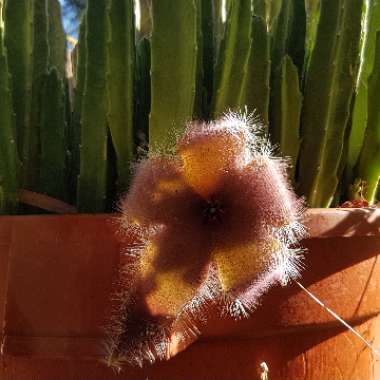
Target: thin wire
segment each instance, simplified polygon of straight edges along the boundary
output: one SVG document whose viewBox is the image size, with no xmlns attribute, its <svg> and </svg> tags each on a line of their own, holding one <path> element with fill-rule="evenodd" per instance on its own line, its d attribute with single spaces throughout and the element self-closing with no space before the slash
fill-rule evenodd
<svg viewBox="0 0 380 380">
<path fill-rule="evenodd" d="M 297 281 L 294 282 L 307 294 L 318 304 L 336 319 L 343 325 L 348 329 L 366 345 L 374 354 L 380 358 L 380 351 L 377 349 L 358 332 L 332 310 L 325 305 L 313 294 L 305 288 L 302 284 Z"/>
</svg>

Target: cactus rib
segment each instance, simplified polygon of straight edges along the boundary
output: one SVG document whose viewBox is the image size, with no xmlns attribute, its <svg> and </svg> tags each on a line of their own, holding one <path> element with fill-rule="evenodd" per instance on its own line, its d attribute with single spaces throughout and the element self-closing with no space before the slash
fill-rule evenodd
<svg viewBox="0 0 380 380">
<path fill-rule="evenodd" d="M 107 27 L 106 16 L 107 0 L 89 0 L 86 15 L 86 72 L 82 102 L 81 123 L 80 168 L 78 183 L 78 207 L 80 211 L 102 212 L 105 208 L 107 187 L 107 137 L 106 104 L 106 32 Z"/>
<path fill-rule="evenodd" d="M 262 17 L 254 15 L 251 21 L 252 22 L 251 31 L 252 36 L 249 48 L 249 56 L 242 82 L 242 90 L 240 94 L 240 106 L 246 106 L 249 112 L 254 112 L 265 125 L 268 125 L 269 102 L 270 88 L 270 73 L 271 69 L 270 52 L 270 40 L 264 19 Z"/>
<path fill-rule="evenodd" d="M 12 103 L 10 88 L 8 66 L 3 43 L 3 32 L 1 24 L 0 26 L 0 214 L 7 214 L 16 213 L 17 207 L 18 172 L 19 172 L 17 153 L 17 149 L 15 141 L 15 120 Z M 1 11 L 0 16 L 1 19 Z"/>
<path fill-rule="evenodd" d="M 134 13 L 133 0 L 111 0 L 108 11 L 107 28 L 109 32 L 108 36 L 107 63 L 107 93 L 108 99 L 107 118 L 113 145 L 116 155 L 118 186 L 118 190 L 126 190 L 129 181 L 130 171 L 130 165 L 134 152 L 133 129 L 133 109 L 135 54 Z"/>
<path fill-rule="evenodd" d="M 351 102 L 354 89 L 357 68 L 355 64 L 359 46 L 361 12 L 363 0 L 340 0 L 334 1 L 322 0 L 320 18 L 314 47 L 306 76 L 302 122 L 303 128 L 303 142 L 301 147 L 299 172 L 300 192 L 306 196 L 310 207 L 328 207 L 331 203 L 339 180 L 337 175 L 341 160 L 345 132 L 349 116 Z"/>
<path fill-rule="evenodd" d="M 192 119 L 194 108 L 196 86 L 197 66 L 199 50 L 197 44 L 199 24 L 198 20 L 199 2 L 195 0 L 182 1 L 168 0 L 161 0 L 152 2 L 152 13 L 153 25 L 151 41 L 151 105 L 149 137 L 151 151 L 160 150 L 170 150 L 174 145 L 177 133 L 183 130 L 186 122 Z"/>
<path fill-rule="evenodd" d="M 242 78 L 246 77 L 250 50 L 250 46 L 252 22 L 251 4 L 251 0 L 232 0 L 227 18 L 225 34 L 220 46 L 219 55 L 215 71 L 214 94 L 212 108 L 212 113 L 214 118 L 219 116 L 228 111 L 227 109 L 238 110 L 245 105 L 240 102 L 245 100 L 243 95 L 244 89 Z"/>
<path fill-rule="evenodd" d="M 272 101 L 273 114 L 271 127 L 273 131 L 272 135 L 275 143 L 279 144 L 281 153 L 291 159 L 291 177 L 294 181 L 295 168 L 298 156 L 300 143 L 300 119 L 302 103 L 302 92 L 301 94 L 297 68 L 290 57 L 287 54 L 282 60 L 280 67 L 275 71 L 273 80 L 274 86 Z"/>
<path fill-rule="evenodd" d="M 366 10 L 364 14 L 362 33 L 362 41 L 359 71 L 356 86 L 356 93 L 352 116 L 352 125 L 349 137 L 345 178 L 347 183 L 352 183 L 355 168 L 358 163 L 359 156 L 362 148 L 365 137 L 365 133 L 368 117 L 368 102 L 372 100 L 368 98 L 368 79 L 373 69 L 375 56 L 376 42 L 376 34 L 380 29 L 380 0 L 366 0 Z"/>
<path fill-rule="evenodd" d="M 357 177 L 364 181 L 365 185 L 364 192 L 365 197 L 371 205 L 375 202 L 378 184 L 380 177 L 380 112 L 378 104 L 378 96 L 380 89 L 380 32 L 376 32 L 376 38 L 375 55 L 372 73 L 368 79 L 368 123 L 365 136 L 363 148 L 360 155 L 359 163 L 357 173 Z"/>
</svg>

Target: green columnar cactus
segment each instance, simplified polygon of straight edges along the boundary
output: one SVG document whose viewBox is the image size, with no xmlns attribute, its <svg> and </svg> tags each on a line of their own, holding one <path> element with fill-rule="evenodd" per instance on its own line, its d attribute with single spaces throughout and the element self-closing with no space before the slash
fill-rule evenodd
<svg viewBox="0 0 380 380">
<path fill-rule="evenodd" d="M 39 0 L 33 2 L 33 6 L 32 15 L 33 19 L 32 26 L 33 33 L 32 42 L 31 77 L 31 95 L 28 99 L 27 111 L 25 116 L 25 128 L 23 134 L 23 152 L 22 156 L 23 168 L 23 185 L 27 190 L 42 191 L 41 183 L 39 183 L 41 159 L 39 150 L 40 138 L 40 112 L 42 89 L 48 73 L 49 46 L 48 39 L 48 17 L 47 0 Z"/>
<path fill-rule="evenodd" d="M 280 12 L 276 21 L 274 24 L 272 36 L 272 53 L 271 57 L 272 61 L 272 71 L 276 70 L 282 62 L 283 57 L 287 54 L 290 56 L 293 62 L 298 67 L 300 75 L 302 73 L 305 50 L 305 33 L 306 25 L 305 2 L 304 0 L 290 0 L 286 1 L 283 1 Z"/>
<path fill-rule="evenodd" d="M 14 0 L 5 0 L 3 17 L 5 26 L 4 31 L 4 43 L 7 50 L 9 69 L 11 76 L 11 82 L 13 105 L 16 117 L 16 131 L 18 150 L 20 157 L 23 157 L 24 135 L 25 130 L 27 127 L 29 118 L 32 81 L 32 62 L 33 20 L 33 0 L 27 0 L 22 1 Z"/>
<path fill-rule="evenodd" d="M 313 50 L 316 39 L 317 30 L 320 14 L 321 0 L 305 0 L 306 20 L 305 48 L 304 67 L 304 71 L 306 71 L 309 65 L 310 61 L 311 54 Z"/>
<path fill-rule="evenodd" d="M 16 115 L 16 128 L 19 152 L 22 163 L 22 186 L 30 190 L 46 192 L 45 183 L 40 181 L 44 165 L 50 165 L 41 160 L 41 136 L 46 133 L 50 134 L 51 125 L 44 127 L 50 130 L 44 132 L 41 122 L 44 112 L 41 108 L 41 104 L 45 83 L 48 77 L 49 67 L 53 65 L 59 69 L 61 76 L 65 76 L 65 38 L 60 17 L 59 5 L 56 0 L 17 1 L 13 0 L 7 0 L 5 4 L 5 34 L 4 38 L 7 50 L 11 75 L 11 83 L 13 98 L 13 104 Z M 63 89 L 56 87 L 60 92 L 57 96 L 63 96 Z"/>
<path fill-rule="evenodd" d="M 249 56 L 242 81 L 242 89 L 239 102 L 241 106 L 246 106 L 249 112 L 254 112 L 265 125 L 268 125 L 270 85 L 271 59 L 270 61 L 270 39 L 264 19 L 260 16 L 254 15 L 251 20 L 252 24 L 251 29 L 251 40 L 249 48 Z"/>
<path fill-rule="evenodd" d="M 135 48 L 135 33 L 133 0 L 111 0 L 108 11 L 108 20 L 107 73 L 107 96 L 108 94 L 107 118 L 113 145 L 116 154 L 118 185 L 118 190 L 126 190 L 130 174 L 130 165 L 134 152 L 133 130 L 134 92 Z"/>
<path fill-rule="evenodd" d="M 223 0 L 214 0 L 211 2 L 212 6 L 212 11 L 213 33 L 213 37 L 214 41 L 213 43 L 214 47 L 213 62 L 213 66 L 215 66 L 217 59 L 219 55 L 219 50 L 220 44 L 223 38 L 225 29 L 225 24 L 222 18 L 223 9 L 222 11 Z"/>
<path fill-rule="evenodd" d="M 151 101 L 150 96 L 150 41 L 144 37 L 138 43 L 136 47 L 136 67 L 135 102 L 136 111 L 135 114 L 135 137 L 138 142 L 137 153 L 139 155 L 146 154 L 149 131 L 149 118 Z"/>
<path fill-rule="evenodd" d="M 265 21 L 267 26 L 267 30 L 271 32 L 273 27 L 277 21 L 277 18 L 281 10 L 283 4 L 293 0 L 253 0 L 253 10 L 255 15 L 262 17 Z"/>
<path fill-rule="evenodd" d="M 297 68 L 287 54 L 283 59 L 277 70 L 275 70 L 273 82 L 274 86 L 272 96 L 272 125 L 271 125 L 273 141 L 279 145 L 282 154 L 291 159 L 291 179 L 294 180 L 295 169 L 299 151 L 300 141 L 300 120 L 302 104 L 302 94 L 300 90 L 300 86 L 298 72 Z"/>
<path fill-rule="evenodd" d="M 48 33 L 49 45 L 49 67 L 56 67 L 58 71 L 61 78 L 66 78 L 66 35 L 62 24 L 61 15 L 61 7 L 58 0 L 48 0 L 47 7 L 48 5 L 49 25 Z"/>
<path fill-rule="evenodd" d="M 107 16 L 107 0 L 89 0 L 86 15 L 86 72 L 81 109 L 81 134 L 80 157 L 80 172 L 78 180 L 78 210 L 98 212 L 104 211 L 106 201 L 107 181 L 107 128 L 106 111 L 107 107 L 106 90 L 106 78 L 107 66 L 106 62 Z"/>
<path fill-rule="evenodd" d="M 237 110 L 245 105 L 240 102 L 245 100 L 242 94 L 245 89 L 242 79 L 248 71 L 248 64 L 250 53 L 250 45 L 252 25 L 251 0 L 232 0 L 228 14 L 224 39 L 222 41 L 220 47 L 219 55 L 215 71 L 214 94 L 212 108 L 212 114 L 214 118 L 221 115 L 230 109 Z"/>
<path fill-rule="evenodd" d="M 41 159 L 40 180 L 42 191 L 51 196 L 61 199 L 66 199 L 67 195 L 66 178 L 66 146 L 65 131 L 66 127 L 65 122 L 65 110 L 64 83 L 57 68 L 53 67 L 48 74 L 43 86 L 41 100 L 41 118 L 40 122 L 41 136 L 40 146 L 41 152 Z"/>
<path fill-rule="evenodd" d="M 201 4 L 201 24 L 200 28 L 201 42 L 200 46 L 203 52 L 199 55 L 202 57 L 202 65 L 200 68 L 202 80 L 201 91 L 200 95 L 202 104 L 201 118 L 208 119 L 210 115 L 210 110 L 212 97 L 214 74 L 214 57 L 215 49 L 214 42 L 215 44 L 214 34 L 213 3 L 208 0 L 200 0 Z"/>
<path fill-rule="evenodd" d="M 328 207 L 331 203 L 339 181 L 338 174 L 346 129 L 350 113 L 350 107 L 354 91 L 356 74 L 356 64 L 359 48 L 360 30 L 363 1 L 341 0 L 334 1 L 322 0 L 320 18 L 315 42 L 306 76 L 302 122 L 303 132 L 299 164 L 299 172 L 300 192 L 306 195 L 310 207 Z"/>
<path fill-rule="evenodd" d="M 15 139 L 15 121 L 10 88 L 8 66 L 3 43 L 3 29 L 0 23 L 0 214 L 8 214 L 16 212 L 17 208 L 17 198 L 18 178 L 19 166 L 18 168 L 17 149 Z M 0 2 L 0 21 L 2 18 L 2 5 Z"/>
<path fill-rule="evenodd" d="M 147 38 L 150 36 L 152 28 L 151 10 L 152 4 L 152 0 L 138 0 L 138 1 L 140 8 L 140 21 L 139 36 L 142 40 L 142 38 Z"/>
<path fill-rule="evenodd" d="M 79 35 L 79 40 L 72 53 L 72 57 L 74 69 L 74 78 L 75 86 L 73 104 L 72 106 L 73 110 L 73 114 L 71 124 L 69 127 L 69 142 L 71 155 L 70 158 L 71 163 L 69 171 L 69 184 L 71 189 L 75 189 L 75 196 L 71 193 L 71 201 L 77 202 L 76 201 L 77 194 L 76 193 L 78 178 L 80 170 L 80 152 L 81 130 L 81 117 L 83 96 L 86 74 L 86 61 L 87 59 L 86 54 L 87 50 L 86 45 L 86 17 L 83 17 L 80 24 Z"/>
<path fill-rule="evenodd" d="M 368 78 L 373 71 L 376 45 L 376 35 L 380 28 L 380 0 L 367 0 L 366 5 L 365 16 L 363 24 L 359 72 L 356 84 L 356 93 L 352 116 L 352 125 L 349 137 L 347 157 L 347 163 L 345 177 L 347 183 L 353 183 L 354 170 L 358 162 L 359 156 L 363 145 L 368 117 L 368 102 L 372 100 L 368 98 Z M 350 198 L 355 197 L 352 193 Z"/>
<path fill-rule="evenodd" d="M 364 140 L 364 144 L 360 155 L 357 173 L 357 178 L 364 181 L 364 196 L 369 202 L 371 204 L 375 202 L 377 189 L 380 177 L 380 111 L 378 98 L 380 90 L 380 32 L 376 32 L 376 37 L 375 54 L 372 72 L 368 79 L 368 121 Z"/>
<path fill-rule="evenodd" d="M 161 0 L 152 2 L 152 15 L 153 25 L 151 41 L 151 108 L 149 132 L 150 149 L 153 151 L 170 149 L 174 144 L 178 132 L 182 131 L 186 122 L 192 119 L 194 110 L 197 72 L 197 66 L 199 50 L 197 45 L 199 24 L 198 20 L 199 4 L 198 0 L 179 1 L 171 0 Z"/>
</svg>

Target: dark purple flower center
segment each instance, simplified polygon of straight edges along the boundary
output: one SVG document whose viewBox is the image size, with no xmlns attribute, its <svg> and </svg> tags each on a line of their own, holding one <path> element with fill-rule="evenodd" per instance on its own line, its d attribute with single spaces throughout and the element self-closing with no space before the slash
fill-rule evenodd
<svg viewBox="0 0 380 380">
<path fill-rule="evenodd" d="M 218 223 L 222 222 L 223 216 L 225 212 L 222 202 L 221 202 L 217 199 L 212 199 L 206 201 L 203 206 L 203 219 L 205 223 L 213 223 L 218 222 Z"/>
</svg>

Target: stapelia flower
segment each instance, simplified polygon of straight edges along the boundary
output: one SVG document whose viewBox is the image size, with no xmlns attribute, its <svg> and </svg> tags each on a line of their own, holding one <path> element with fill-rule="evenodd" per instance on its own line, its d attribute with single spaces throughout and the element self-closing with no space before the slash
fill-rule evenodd
<svg viewBox="0 0 380 380">
<path fill-rule="evenodd" d="M 128 244 L 123 257 L 125 261 L 120 272 L 119 302 L 111 325 L 109 350 L 111 363 L 133 362 L 141 365 L 144 360 L 152 361 L 169 357 L 174 342 L 190 342 L 198 332 L 196 327 L 204 315 L 204 306 L 211 304 L 238 318 L 248 316 L 254 309 L 260 296 L 275 282 L 286 283 L 290 278 L 297 276 L 300 251 L 295 245 L 304 233 L 300 223 L 301 203 L 289 188 L 285 175 L 286 167 L 284 161 L 272 158 L 270 146 L 258 126 L 252 125 L 248 117 L 229 114 L 216 122 L 191 122 L 177 143 L 175 155 L 152 155 L 138 164 L 130 190 L 121 203 L 123 228 L 120 233 L 133 238 L 133 244 Z"/>
</svg>

